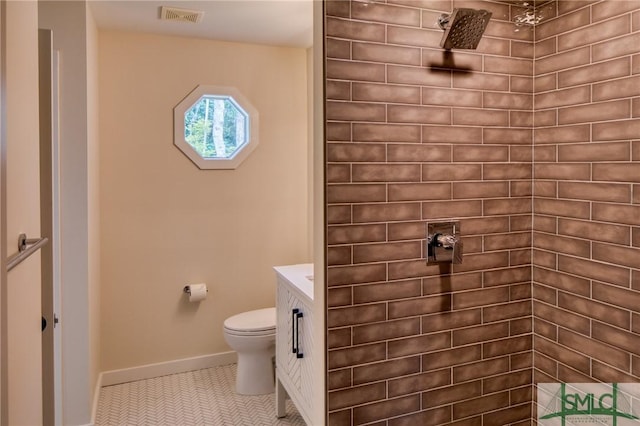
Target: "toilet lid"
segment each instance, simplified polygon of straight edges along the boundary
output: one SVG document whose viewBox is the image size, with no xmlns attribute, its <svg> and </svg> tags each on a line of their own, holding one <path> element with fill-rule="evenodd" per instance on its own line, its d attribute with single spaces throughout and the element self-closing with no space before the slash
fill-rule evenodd
<svg viewBox="0 0 640 426">
<path fill-rule="evenodd" d="M 241 313 L 227 318 L 224 322 L 224 327 L 230 330 L 243 331 L 260 331 L 272 329 L 275 329 L 276 317 L 276 311 L 274 306 L 270 308 L 260 309 Z"/>
</svg>

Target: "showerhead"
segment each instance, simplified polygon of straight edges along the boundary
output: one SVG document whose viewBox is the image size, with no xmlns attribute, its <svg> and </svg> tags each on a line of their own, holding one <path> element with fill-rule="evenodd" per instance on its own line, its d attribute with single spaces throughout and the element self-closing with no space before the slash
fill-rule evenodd
<svg viewBox="0 0 640 426">
<path fill-rule="evenodd" d="M 445 49 L 476 49 L 485 30 L 489 22 L 492 13 L 486 10 L 478 10 L 466 8 L 454 9 L 451 14 L 442 14 L 438 20 L 439 26 L 445 31 L 439 46 Z"/>
</svg>

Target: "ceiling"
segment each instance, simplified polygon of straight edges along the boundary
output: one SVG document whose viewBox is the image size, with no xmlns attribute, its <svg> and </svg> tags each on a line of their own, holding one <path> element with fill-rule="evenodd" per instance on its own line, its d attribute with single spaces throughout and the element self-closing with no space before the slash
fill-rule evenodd
<svg viewBox="0 0 640 426">
<path fill-rule="evenodd" d="M 98 27 L 104 29 L 141 32 L 237 42 L 306 48 L 312 45 L 313 0 L 202 0 L 198 1 L 184 0 L 90 0 L 89 3 Z M 160 20 L 160 6 L 165 6 L 205 12 L 201 22 L 195 23 Z"/>
</svg>

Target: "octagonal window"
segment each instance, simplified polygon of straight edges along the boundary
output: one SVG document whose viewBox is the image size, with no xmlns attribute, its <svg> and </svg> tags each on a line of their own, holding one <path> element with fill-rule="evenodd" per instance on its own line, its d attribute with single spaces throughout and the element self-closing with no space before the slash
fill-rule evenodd
<svg viewBox="0 0 640 426">
<path fill-rule="evenodd" d="M 258 116 L 257 112 L 240 92 L 233 88 L 213 86 L 199 86 L 188 95 L 174 110 L 175 129 L 174 144 L 201 169 L 231 169 L 237 167 L 257 145 L 257 124 Z"/>
<path fill-rule="evenodd" d="M 236 103 L 232 97 L 226 96 L 204 95 L 193 106 L 186 111 L 184 121 L 185 141 L 202 157 L 206 159 L 213 158 L 231 158 L 239 151 L 248 140 L 249 132 L 247 126 L 249 120 L 246 112 Z"/>
</svg>

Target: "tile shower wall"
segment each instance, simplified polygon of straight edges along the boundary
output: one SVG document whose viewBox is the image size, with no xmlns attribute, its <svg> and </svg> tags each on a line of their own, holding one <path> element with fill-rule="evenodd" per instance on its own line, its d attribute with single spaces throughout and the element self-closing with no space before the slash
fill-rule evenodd
<svg viewBox="0 0 640 426">
<path fill-rule="evenodd" d="M 326 44 L 328 252 L 328 336 L 328 422 L 332 425 L 437 425 L 450 423 L 472 425 L 529 424 L 531 418 L 532 376 L 531 268 L 533 93 L 533 31 L 515 31 L 509 17 L 520 11 L 513 5 L 488 1 L 417 0 L 357 1 L 326 1 Z M 477 51 L 444 51 L 438 47 L 443 31 L 436 26 L 437 17 L 455 7 L 485 8 L 494 14 Z M 463 265 L 426 267 L 424 248 L 426 222 L 451 218 L 461 220 L 465 254 Z"/>
<path fill-rule="evenodd" d="M 627 1 L 559 1 L 551 4 L 558 16 L 539 25 L 536 30 L 535 57 L 535 159 L 533 307 L 534 311 L 534 377 L 536 382 L 561 381 L 572 382 L 597 381 L 640 382 L 640 182 L 640 0 Z"/>
</svg>

